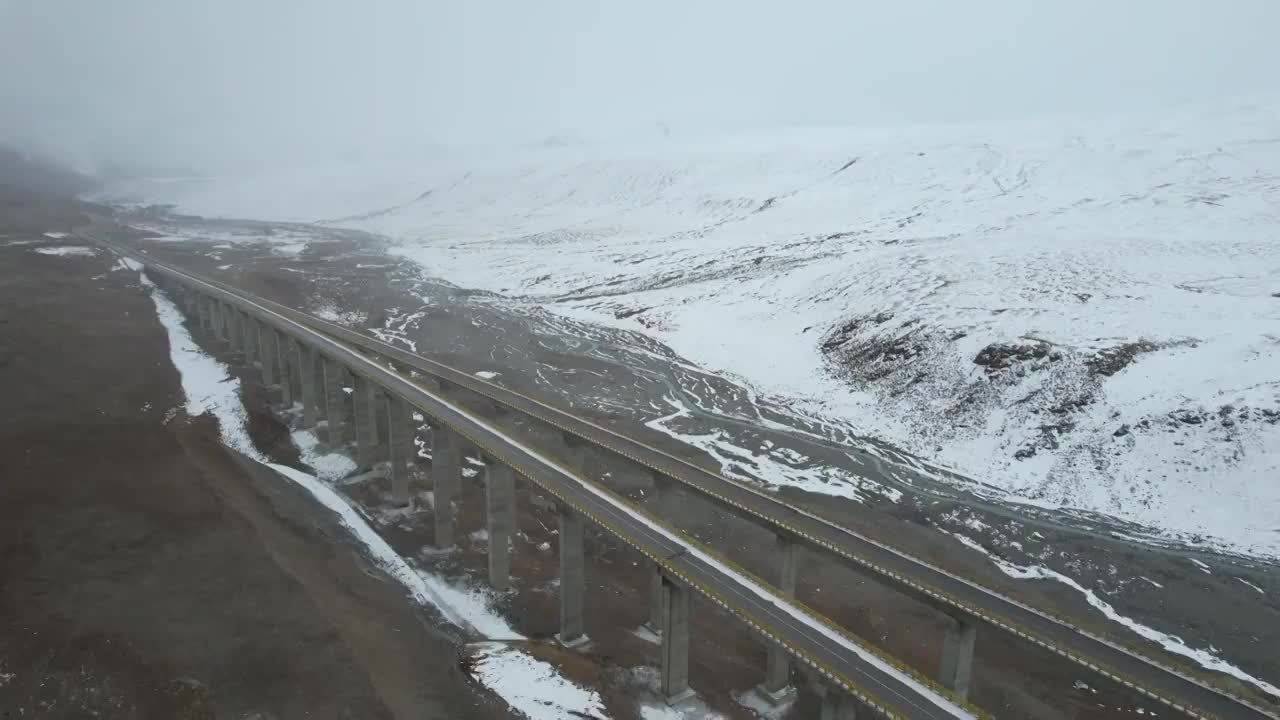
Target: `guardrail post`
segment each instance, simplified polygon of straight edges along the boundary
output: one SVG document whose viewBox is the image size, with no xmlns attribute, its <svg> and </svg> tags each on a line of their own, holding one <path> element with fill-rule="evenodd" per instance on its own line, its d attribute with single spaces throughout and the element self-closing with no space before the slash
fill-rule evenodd
<svg viewBox="0 0 1280 720">
<path fill-rule="evenodd" d="M 379 391 L 377 385 L 364 377 L 358 375 L 354 376 L 354 402 L 357 448 L 357 465 L 360 470 L 367 471 L 373 467 L 375 460 L 374 456 L 377 443 L 377 395 Z"/>
<path fill-rule="evenodd" d="M 822 702 L 820 714 L 820 720 L 856 720 L 857 703 L 856 699 L 840 690 L 835 688 L 826 687 L 822 689 Z"/>
<path fill-rule="evenodd" d="M 275 349 L 278 360 L 279 378 L 279 384 L 281 388 L 281 405 L 287 412 L 294 407 L 294 394 L 293 379 L 296 375 L 294 361 L 296 354 L 293 349 L 293 342 L 291 337 L 277 329 L 273 329 Z"/>
<path fill-rule="evenodd" d="M 393 502 L 401 506 L 409 505 L 410 501 L 409 459 L 413 448 L 412 417 L 410 405 L 401 397 L 389 393 L 388 398 L 388 432 L 392 493 Z"/>
<path fill-rule="evenodd" d="M 487 504 L 488 559 L 490 584 L 496 590 L 507 590 L 510 586 L 510 545 L 514 522 L 514 474 L 513 470 L 492 457 L 486 459 L 484 470 Z"/>
<path fill-rule="evenodd" d="M 341 451 L 346 443 L 348 428 L 348 420 L 346 410 L 346 394 L 344 389 L 346 370 L 339 361 L 325 356 L 323 364 L 326 400 L 326 418 L 328 422 L 328 447 L 330 452 Z"/>
<path fill-rule="evenodd" d="M 691 697 L 693 693 L 689 686 L 688 661 L 690 638 L 691 591 L 681 583 L 663 574 L 661 578 L 661 692 L 668 705 L 675 705 Z"/>
<path fill-rule="evenodd" d="M 454 543 L 453 510 L 453 502 L 460 481 L 459 452 L 459 444 L 451 432 L 440 423 L 433 423 L 431 431 L 432 443 L 432 456 L 431 475 L 433 484 L 435 539 L 436 546 L 440 548 L 452 547 Z"/>
<path fill-rule="evenodd" d="M 967 697 L 970 686 L 974 649 L 976 642 L 976 625 L 970 621 L 949 617 L 944 642 L 940 676 L 942 684 L 954 692 L 956 696 L 963 699 Z"/>
<path fill-rule="evenodd" d="M 556 639 L 563 645 L 570 648 L 586 644 L 589 640 L 584 631 L 584 621 L 583 614 L 585 583 L 584 520 L 582 515 L 565 506 L 560 506 L 558 510 L 559 530 L 559 549 L 560 583 L 559 588 L 560 610 L 560 631 Z"/>
</svg>

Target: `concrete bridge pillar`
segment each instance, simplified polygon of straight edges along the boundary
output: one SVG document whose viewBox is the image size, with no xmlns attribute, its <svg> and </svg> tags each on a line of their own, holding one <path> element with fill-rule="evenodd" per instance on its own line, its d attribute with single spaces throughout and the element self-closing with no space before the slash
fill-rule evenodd
<svg viewBox="0 0 1280 720">
<path fill-rule="evenodd" d="M 316 349 L 303 343 L 299 342 L 297 346 L 300 370 L 300 387 L 303 406 L 303 418 L 304 426 L 310 429 L 316 427 L 324 416 L 323 404 L 321 400 L 321 382 L 323 375 L 319 352 Z"/>
<path fill-rule="evenodd" d="M 258 343 L 258 321 L 254 318 L 246 313 L 241 313 L 241 327 L 243 335 L 243 344 L 244 360 L 246 364 L 250 366 L 254 365 L 259 354 Z"/>
<path fill-rule="evenodd" d="M 649 618 L 642 624 L 641 629 L 646 631 L 659 639 L 662 633 L 663 611 L 662 606 L 663 590 L 663 579 L 661 569 L 655 563 L 651 569 L 649 585 Z"/>
<path fill-rule="evenodd" d="M 676 705 L 694 694 L 689 686 L 688 661 L 690 640 L 691 600 L 691 591 L 688 587 L 664 574 L 661 583 L 661 692 L 668 705 Z"/>
<path fill-rule="evenodd" d="M 950 617 L 944 640 L 940 677 L 942 684 L 951 690 L 960 698 L 967 698 L 970 686 L 974 650 L 976 642 L 976 625 L 970 621 Z"/>
<path fill-rule="evenodd" d="M 359 470 L 364 471 L 371 470 L 375 462 L 375 453 L 378 439 L 377 426 L 378 395 L 379 390 L 376 384 L 370 380 L 355 374 L 353 399 L 357 448 L 357 465 Z"/>
<path fill-rule="evenodd" d="M 563 432 L 562 437 L 567 449 L 571 468 L 580 476 L 589 480 L 595 479 L 592 474 L 590 464 L 591 458 L 588 451 L 588 444 L 581 438 L 569 432 Z"/>
<path fill-rule="evenodd" d="M 227 303 L 224 308 L 227 319 L 227 331 L 229 346 L 232 351 L 238 352 L 243 349 L 243 332 L 241 328 L 241 319 L 239 310 Z"/>
<path fill-rule="evenodd" d="M 225 321 L 225 307 L 220 301 L 210 298 L 210 306 L 212 314 L 213 328 L 216 337 L 221 340 L 226 340 L 227 336 Z"/>
<path fill-rule="evenodd" d="M 403 398 L 393 395 L 388 395 L 388 431 L 392 494 L 393 502 L 406 507 L 410 502 L 410 473 L 409 463 L 413 450 L 412 409 Z"/>
<path fill-rule="evenodd" d="M 460 443 L 450 430 L 440 423 L 433 423 L 431 431 L 432 445 L 432 460 L 431 471 L 433 487 L 435 539 L 436 547 L 446 548 L 454 546 L 453 501 L 460 486 Z"/>
<path fill-rule="evenodd" d="M 278 350 L 276 346 L 276 333 L 274 328 L 264 323 L 258 323 L 258 338 L 261 348 L 261 363 L 263 383 L 269 390 L 277 384 L 278 378 L 277 362 L 278 358 Z"/>
<path fill-rule="evenodd" d="M 514 471 L 492 457 L 486 459 L 486 464 L 484 469 L 487 505 L 488 560 L 490 584 L 496 590 L 507 590 L 510 586 L 510 545 L 514 527 Z"/>
<path fill-rule="evenodd" d="M 326 403 L 326 416 L 328 423 L 328 449 L 332 452 L 341 451 L 347 442 L 349 421 L 346 407 L 347 397 L 344 389 L 346 381 L 346 368 L 338 361 L 325 356 L 323 363 Z"/>
<path fill-rule="evenodd" d="M 201 329 L 206 330 L 212 328 L 211 315 L 211 304 L 210 299 L 204 296 L 198 295 L 195 298 L 196 309 Z"/>
<path fill-rule="evenodd" d="M 560 631 L 557 638 L 564 647 L 576 647 L 589 642 L 584 630 L 585 555 L 584 538 L 584 517 L 568 507 L 562 506 L 558 508 L 559 529 L 560 609 Z"/>
<path fill-rule="evenodd" d="M 281 405 L 287 411 L 292 409 L 294 405 L 294 379 L 297 375 L 294 361 L 297 355 L 292 346 L 292 338 L 279 330 L 274 330 L 274 343 L 278 360 L 279 378 L 279 384 L 281 388 Z"/>
<path fill-rule="evenodd" d="M 790 654 L 780 645 L 769 641 L 767 649 L 767 662 L 764 682 L 758 688 L 759 694 L 772 704 L 780 704 L 793 694 L 795 689 L 791 682 L 791 673 Z M 794 598 L 797 584 L 799 555 L 799 545 L 790 538 L 779 535 L 775 537 L 778 561 L 778 588 L 786 598 Z"/>
<path fill-rule="evenodd" d="M 857 712 L 857 702 L 855 698 L 836 688 L 824 688 L 822 692 L 822 702 L 820 714 L 820 720 L 855 720 Z"/>
</svg>

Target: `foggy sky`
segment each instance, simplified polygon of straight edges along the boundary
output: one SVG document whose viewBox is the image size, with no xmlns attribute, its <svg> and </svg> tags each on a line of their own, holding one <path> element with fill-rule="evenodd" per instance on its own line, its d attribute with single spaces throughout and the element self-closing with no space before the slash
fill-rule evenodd
<svg viewBox="0 0 1280 720">
<path fill-rule="evenodd" d="M 659 121 L 680 133 L 781 125 L 1004 120 L 1037 115 L 1125 112 L 1239 93 L 1278 90 L 1280 3 L 1275 0 L 750 0 L 202 0 L 0 0 L 0 139 L 133 167 L 218 169 L 321 159 L 369 157 L 411 148 L 502 143 L 559 135 L 595 139 L 654 133 Z"/>
</svg>

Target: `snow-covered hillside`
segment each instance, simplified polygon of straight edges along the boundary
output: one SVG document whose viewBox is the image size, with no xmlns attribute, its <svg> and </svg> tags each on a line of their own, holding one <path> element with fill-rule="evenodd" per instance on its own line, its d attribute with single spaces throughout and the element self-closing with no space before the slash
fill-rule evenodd
<svg viewBox="0 0 1280 720">
<path fill-rule="evenodd" d="M 1096 511 L 1238 550 L 1280 555 L 1280 100 L 1240 107 L 1123 122 L 980 128 L 806 129 L 703 142 L 683 141 L 627 148 L 575 147 L 490 157 L 453 157 L 412 168 L 353 168 L 247 180 L 148 185 L 145 193 L 196 213 L 330 221 L 384 233 L 432 275 L 546 304 L 552 310 L 649 332 L 694 360 L 996 486 L 1018 499 Z"/>
</svg>

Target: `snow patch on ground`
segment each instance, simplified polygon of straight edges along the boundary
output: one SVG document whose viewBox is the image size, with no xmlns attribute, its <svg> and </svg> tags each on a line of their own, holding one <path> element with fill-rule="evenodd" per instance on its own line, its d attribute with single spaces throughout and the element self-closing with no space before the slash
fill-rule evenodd
<svg viewBox="0 0 1280 720">
<path fill-rule="evenodd" d="M 356 463 L 346 455 L 326 451 L 314 432 L 307 430 L 296 430 L 291 433 L 294 444 L 298 447 L 302 461 L 314 470 L 320 479 L 331 482 L 335 482 L 345 477 L 356 469 Z"/>
<path fill-rule="evenodd" d="M 64 239 L 70 235 L 64 232 L 44 232 L 43 235 L 48 238 L 55 239 Z"/>
<path fill-rule="evenodd" d="M 472 674 L 482 685 L 499 695 L 515 710 L 531 720 L 577 720 L 590 719 L 607 720 L 604 704 L 598 692 L 582 688 L 563 677 L 553 665 L 533 657 L 518 649 L 498 643 L 483 643 L 473 655 Z"/>
<path fill-rule="evenodd" d="M 349 326 L 362 326 L 367 320 L 367 313 L 360 311 L 342 310 L 332 303 L 325 303 L 312 308 L 310 313 L 321 319 L 334 323 Z"/>
<path fill-rule="evenodd" d="M 83 246 L 60 246 L 56 247 L 43 247 L 33 248 L 32 250 L 40 254 L 55 256 L 85 256 L 89 257 L 96 256 L 97 252 L 91 248 Z"/>
<path fill-rule="evenodd" d="M 776 704 L 764 698 L 755 687 L 735 694 L 735 698 L 739 704 L 753 712 L 756 716 L 770 720 L 780 720 L 790 711 L 796 697 L 794 693 L 784 701 Z"/>
<path fill-rule="evenodd" d="M 725 476 L 744 482 L 768 487 L 791 486 L 818 493 L 843 497 L 861 502 L 865 500 L 863 492 L 872 492 L 895 502 L 901 499 L 901 492 L 851 472 L 835 467 L 809 462 L 807 458 L 790 449 L 770 446 L 764 447 L 758 452 L 735 444 L 727 433 L 719 430 L 703 433 L 681 430 L 675 422 L 692 416 L 690 409 L 681 401 L 667 396 L 666 401 L 674 410 L 669 414 L 646 422 L 645 426 L 706 452 L 720 465 L 720 472 Z"/>
</svg>

